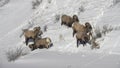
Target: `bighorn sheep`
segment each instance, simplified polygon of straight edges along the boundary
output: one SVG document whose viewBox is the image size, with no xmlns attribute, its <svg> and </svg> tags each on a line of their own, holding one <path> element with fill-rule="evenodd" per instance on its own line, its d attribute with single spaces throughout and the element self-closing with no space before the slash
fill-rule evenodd
<svg viewBox="0 0 120 68">
<path fill-rule="evenodd" d="M 89 43 L 90 37 L 91 34 L 88 34 L 88 35 L 84 32 L 77 32 L 76 34 L 77 46 L 78 47 L 80 43 L 83 44 L 83 47 L 88 41 Z"/>
<path fill-rule="evenodd" d="M 77 16 L 78 15 L 73 15 L 73 18 L 69 16 L 65 15 L 62 15 L 61 20 L 61 25 L 63 25 L 63 24 L 69 27 L 71 27 L 74 22 L 79 22 L 79 20 Z"/>
<path fill-rule="evenodd" d="M 90 37 L 91 36 L 92 38 L 92 33 L 91 32 L 92 28 L 90 24 L 87 22 L 86 21 L 85 26 L 81 24 L 78 22 L 74 22 L 72 26 L 73 32 L 73 37 L 76 32 L 77 34 L 76 33 L 77 45 L 78 48 L 79 43 L 83 44 L 83 47 L 88 41 L 89 43 Z"/>
<path fill-rule="evenodd" d="M 73 32 L 73 36 L 74 38 L 74 34 L 78 32 L 83 32 L 87 33 L 91 32 L 92 28 L 90 24 L 87 22 L 86 21 L 85 26 L 81 24 L 78 22 L 74 22 L 72 25 Z"/>
<path fill-rule="evenodd" d="M 64 15 L 62 15 L 61 20 L 61 25 L 63 25 L 63 24 L 69 27 L 71 27 L 73 22 L 73 20 L 70 16 Z"/>
<path fill-rule="evenodd" d="M 34 44 L 28 46 L 32 49 L 30 50 L 33 50 L 39 48 L 43 47 L 41 48 L 47 48 L 47 49 L 53 45 L 53 44 L 50 38 L 48 37 L 44 38 L 36 39 Z"/>
<path fill-rule="evenodd" d="M 42 35 L 43 33 L 43 32 L 39 30 L 42 28 L 38 27 L 34 27 L 34 29 L 33 30 L 29 30 L 27 29 L 23 30 L 25 38 L 25 42 L 27 46 L 28 44 L 29 39 L 33 39 L 35 42 L 35 38 L 39 37 L 38 36 L 38 35 Z"/>
<path fill-rule="evenodd" d="M 84 28 L 86 27 L 78 22 L 74 22 L 72 25 L 73 33 L 73 37 L 76 32 L 82 32 L 86 30 Z"/>
</svg>

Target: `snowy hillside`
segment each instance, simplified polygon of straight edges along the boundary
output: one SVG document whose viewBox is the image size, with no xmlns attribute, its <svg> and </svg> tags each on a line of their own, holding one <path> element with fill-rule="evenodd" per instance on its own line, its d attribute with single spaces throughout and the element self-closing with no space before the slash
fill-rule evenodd
<svg viewBox="0 0 120 68">
<path fill-rule="evenodd" d="M 1 7 L 0 8 L 0 18 L 1 22 L 0 23 L 0 30 L 1 28 L 0 35 L 1 39 L 0 40 L 0 68 L 27 68 L 25 67 L 34 68 L 32 67 L 39 68 L 119 68 L 120 66 L 120 41 L 119 43 L 120 38 L 119 33 L 120 35 L 120 22 L 119 24 L 120 18 L 120 5 L 119 0 L 63 0 L 65 1 L 59 0 L 41 0 L 40 4 L 37 8 L 33 10 L 32 7 L 32 1 L 34 0 L 9 0 L 11 1 Z M 61 22 L 60 18 L 62 14 L 66 14 L 72 17 L 75 13 L 77 15 L 80 21 L 80 23 L 84 24 L 86 22 L 90 22 L 93 28 L 94 33 L 95 29 L 99 29 L 101 31 L 106 29 L 104 28 L 108 28 L 108 32 L 100 38 L 96 39 L 100 46 L 100 49 L 96 49 L 92 50 L 90 47 L 92 46 L 88 44 L 84 47 L 81 44 L 77 49 L 76 44 L 76 38 L 72 36 L 73 29 L 69 28 L 65 27 L 67 26 L 61 26 Z M 22 29 L 31 28 L 35 27 L 33 26 L 40 26 L 44 32 L 44 26 L 47 26 L 47 31 L 43 33 L 42 37 L 49 37 L 51 38 L 54 45 L 51 48 L 47 49 L 37 49 L 33 51 L 29 51 L 31 50 L 25 45 L 24 40 L 24 36 L 21 36 L 22 32 Z M 8 62 L 7 56 L 7 52 L 11 52 L 15 53 L 15 48 L 17 47 L 22 47 L 23 49 L 22 53 L 27 55 L 19 57 L 18 59 L 13 62 Z M 0 0 L 1 3 L 3 1 L 1 0 Z"/>
<path fill-rule="evenodd" d="M 6 49 L 11 49 L 8 47 L 15 46 L 19 43 L 21 39 L 20 40 L 19 35 L 21 32 L 21 27 L 27 25 L 27 23 L 25 23 L 31 16 L 33 12 L 34 11 L 30 8 L 32 7 L 31 4 L 31 0 L 27 1 L 25 0 L 21 1 L 23 0 L 16 0 L 18 1 L 14 0 L 10 0 L 10 2 L 1 7 L 0 8 L 0 19 L 1 21 L 0 26 L 1 24 L 0 29 L 1 29 L 0 34 L 0 38 L 1 36 L 0 41 L 0 63 L 1 63 L 6 60 L 2 59 L 7 57 L 2 57 L 5 55 L 2 53 L 6 52 Z M 3 0 L 0 1 L 1 3 Z"/>
</svg>

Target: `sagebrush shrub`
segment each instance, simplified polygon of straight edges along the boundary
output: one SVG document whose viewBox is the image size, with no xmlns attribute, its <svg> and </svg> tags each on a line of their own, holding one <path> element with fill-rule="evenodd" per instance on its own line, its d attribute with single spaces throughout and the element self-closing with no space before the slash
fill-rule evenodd
<svg viewBox="0 0 120 68">
<path fill-rule="evenodd" d="M 21 56 L 23 56 L 27 54 L 28 52 L 25 51 L 25 47 L 19 46 L 21 47 L 9 48 L 9 49 L 6 53 L 6 54 L 8 61 L 14 61 L 20 57 Z"/>
</svg>

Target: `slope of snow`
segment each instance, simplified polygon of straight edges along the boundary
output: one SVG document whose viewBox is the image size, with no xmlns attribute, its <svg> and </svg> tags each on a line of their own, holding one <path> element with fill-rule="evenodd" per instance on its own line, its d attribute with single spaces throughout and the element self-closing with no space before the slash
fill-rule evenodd
<svg viewBox="0 0 120 68">
<path fill-rule="evenodd" d="M 37 8 L 33 14 L 32 15 L 31 4 L 31 0 L 29 1 L 25 0 L 21 0 L 15 1 L 16 0 L 11 0 L 8 4 L 0 8 L 1 15 L 0 18 L 2 22 L 0 24 L 2 25 L 0 28 L 2 29 L 0 33 L 1 38 L 0 41 L 0 52 L 1 68 L 27 68 L 25 67 L 34 68 L 32 67 L 39 68 L 49 68 L 47 67 L 56 68 L 106 68 L 119 68 L 120 66 L 120 47 L 119 42 L 120 38 L 119 33 L 120 35 L 120 31 L 119 29 L 115 30 L 116 27 L 119 27 L 119 23 L 120 19 L 119 20 L 120 10 L 120 3 L 114 4 L 114 0 L 78 0 L 64 0 L 66 1 L 58 0 L 42 0 L 42 2 L 38 8 L 38 10 Z M 80 20 L 80 23 L 84 24 L 87 20 L 88 21 L 92 24 L 93 28 L 100 27 L 101 30 L 105 24 L 106 25 L 110 26 L 109 25 L 113 27 L 113 31 L 109 33 L 108 33 L 100 39 L 100 49 L 91 50 L 90 46 L 88 43 L 84 48 L 81 44 L 78 49 L 76 46 L 76 38 L 72 36 L 72 29 L 65 26 L 61 26 L 61 20 L 57 21 L 56 18 L 57 15 L 61 17 L 62 14 L 66 14 L 71 16 L 75 14 L 77 14 Z M 5 56 L 5 52 L 10 48 L 14 48 L 16 46 L 24 46 L 26 45 L 22 42 L 24 41 L 24 37 L 20 38 L 21 32 L 22 34 L 22 29 L 27 28 L 34 26 L 41 26 L 41 27 L 43 31 L 46 24 L 48 28 L 46 33 L 45 31 L 42 36 L 44 37 L 49 37 L 51 38 L 54 45 L 51 48 L 47 49 L 38 49 L 29 53 L 28 55 L 20 57 L 19 59 L 14 62 L 7 62 L 7 60 Z M 85 11 L 82 12 L 81 13 L 79 9 L 82 5 Z M 29 51 L 28 47 L 24 47 L 26 48 L 25 50 Z M 31 21 L 31 24 L 27 23 Z M 8 27 L 6 28 L 4 30 L 4 27 Z M 61 36 L 63 37 L 61 39 L 60 35 Z M 20 8 L 17 10 L 15 9 Z M 47 1 L 52 1 L 50 2 Z"/>
<path fill-rule="evenodd" d="M 18 44 L 20 42 L 21 38 L 19 37 L 22 32 L 21 26 L 22 27 L 28 23 L 26 22 L 25 21 L 31 17 L 33 10 L 30 8 L 32 8 L 31 3 L 32 0 L 27 1 L 25 0 L 16 0 L 18 1 L 14 0 L 10 0 L 10 2 L 2 7 L 0 7 L 0 21 L 1 19 L 0 26 L 1 24 L 0 29 L 1 29 L 0 34 L 0 38 L 1 36 L 0 41 L 0 63 L 3 61 L 1 60 L 6 61 L 2 58 L 7 58 L 2 56 L 4 56 L 4 55 L 3 53 L 7 51 L 5 50 L 10 48 L 8 47 L 14 46 Z"/>
<path fill-rule="evenodd" d="M 84 53 L 80 52 L 82 53 L 72 54 L 66 54 L 64 53 L 62 54 L 58 52 L 53 52 L 43 51 L 39 50 L 39 52 L 35 53 L 32 54 L 32 53 L 24 57 L 22 57 L 18 60 L 14 62 L 10 63 L 7 64 L 7 66 L 3 66 L 3 68 L 10 68 L 8 67 L 15 68 L 25 68 L 27 67 L 32 68 L 36 67 L 34 68 L 41 68 L 39 67 L 44 68 L 105 68 L 103 67 L 110 68 L 119 68 L 120 66 L 120 57 L 117 55 L 100 54 L 88 53 Z"/>
<path fill-rule="evenodd" d="M 12 30 L 13 30 L 22 24 L 24 24 L 24 21 L 29 18 L 28 15 L 29 17 L 32 12 L 31 7 L 31 1 L 27 1 L 23 0 L 24 1 L 20 0 L 16 1 L 15 0 L 11 0 L 10 3 L 9 3 L 6 5 L 0 8 L 0 13 L 1 13 L 0 17 L 1 21 L 0 25 L 2 25 L 0 28 L 1 29 L 4 29 L 4 31 L 2 30 L 0 33 L 1 36 L 0 37 L 3 37 Z M 30 8 L 27 7 L 28 5 L 29 7 Z M 26 3 L 23 3 L 24 2 Z M 24 10 L 25 9 L 27 10 Z"/>
</svg>

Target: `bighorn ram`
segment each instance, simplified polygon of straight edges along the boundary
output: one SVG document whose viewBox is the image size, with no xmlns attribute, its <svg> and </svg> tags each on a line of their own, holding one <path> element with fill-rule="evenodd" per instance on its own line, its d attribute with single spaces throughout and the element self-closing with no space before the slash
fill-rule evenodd
<svg viewBox="0 0 120 68">
<path fill-rule="evenodd" d="M 92 28 L 90 24 L 87 22 L 86 21 L 85 26 L 81 24 L 78 22 L 74 22 L 72 25 L 73 33 L 73 37 L 75 33 L 79 32 L 83 32 L 87 33 L 91 32 Z"/>
<path fill-rule="evenodd" d="M 81 24 L 78 22 L 74 22 L 72 26 L 73 32 L 73 37 L 76 32 L 81 32 L 85 31 L 85 26 Z"/>
<path fill-rule="evenodd" d="M 63 25 L 63 24 L 69 27 L 71 27 L 74 22 L 79 22 L 79 20 L 77 16 L 78 15 L 73 15 L 73 18 L 69 16 L 65 15 L 62 15 L 61 20 L 61 25 Z"/>
<path fill-rule="evenodd" d="M 92 31 L 92 29 L 91 25 L 87 22 L 86 21 L 85 26 L 81 24 L 78 22 L 74 22 L 72 26 L 73 32 L 73 37 L 76 32 L 77 45 L 78 48 L 79 43 L 83 44 L 83 47 L 88 41 L 89 43 L 90 37 L 91 35 L 92 37 L 91 29 Z"/>
<path fill-rule="evenodd" d="M 36 39 L 34 44 L 28 46 L 32 49 L 30 50 L 33 50 L 39 48 L 43 47 L 41 48 L 47 48 L 47 49 L 53 45 L 53 44 L 50 38 L 48 37 L 44 38 Z"/>
<path fill-rule="evenodd" d="M 77 46 L 78 48 L 79 44 L 83 44 L 83 47 L 88 41 L 89 43 L 91 33 L 88 34 L 88 35 L 84 32 L 77 32 L 76 34 Z"/>
<path fill-rule="evenodd" d="M 38 36 L 38 35 L 42 35 L 43 33 L 40 29 L 42 28 L 39 27 L 34 27 L 34 29 L 33 30 L 29 30 L 27 29 L 23 30 L 25 38 L 25 42 L 27 46 L 28 44 L 29 39 L 33 39 L 35 42 L 35 38 L 39 37 Z"/>
</svg>

